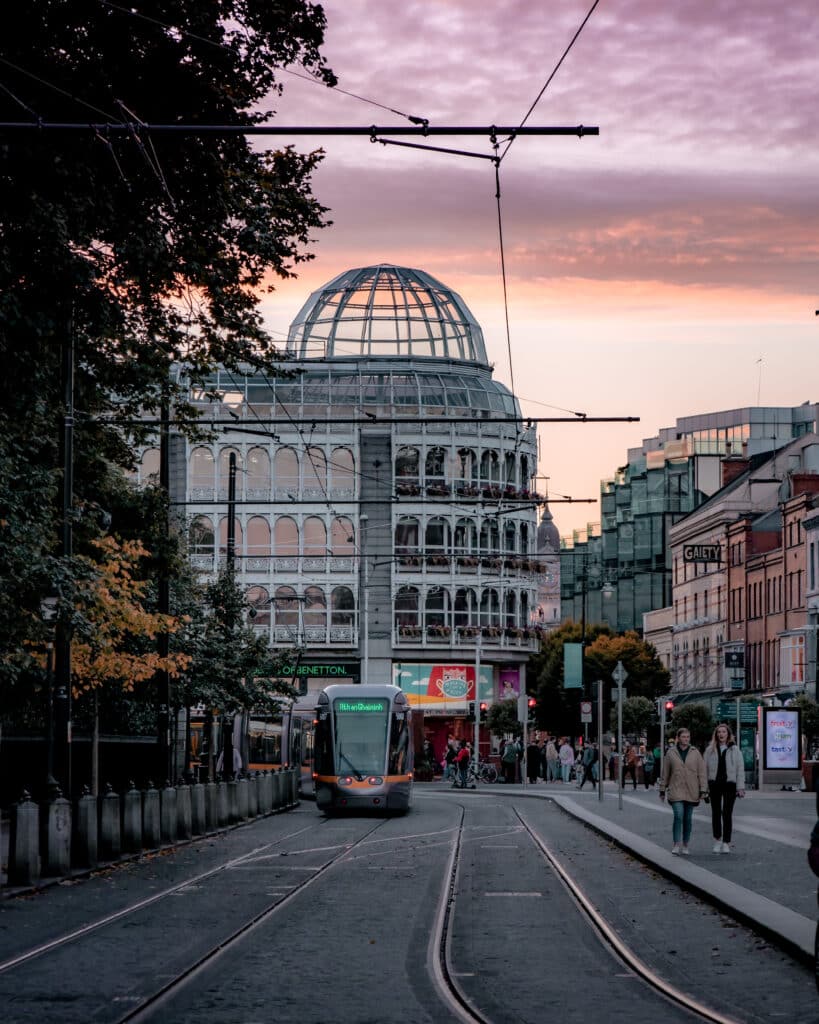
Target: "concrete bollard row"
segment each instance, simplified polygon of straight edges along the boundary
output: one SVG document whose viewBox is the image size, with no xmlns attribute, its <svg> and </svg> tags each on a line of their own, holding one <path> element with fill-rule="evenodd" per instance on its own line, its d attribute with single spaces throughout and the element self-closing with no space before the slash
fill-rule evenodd
<svg viewBox="0 0 819 1024">
<path fill-rule="evenodd" d="M 180 780 L 176 787 L 167 782 L 160 791 L 150 781 L 146 790 L 139 791 L 132 781 L 122 797 L 108 784 L 102 797 L 93 797 L 86 786 L 73 807 L 54 783 L 47 800 L 38 806 L 26 791 L 11 809 L 8 860 L 8 885 L 16 887 L 34 886 L 40 878 L 66 877 L 73 869 L 94 869 L 98 864 L 117 860 L 123 854 L 131 855 L 169 845 L 294 806 L 297 801 L 297 772 L 292 768 L 251 773 L 235 780 L 188 784 Z"/>
</svg>

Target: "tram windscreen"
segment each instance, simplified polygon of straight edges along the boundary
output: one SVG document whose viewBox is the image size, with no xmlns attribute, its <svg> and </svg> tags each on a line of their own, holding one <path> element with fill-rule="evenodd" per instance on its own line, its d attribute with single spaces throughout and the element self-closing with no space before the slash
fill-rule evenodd
<svg viewBox="0 0 819 1024">
<path fill-rule="evenodd" d="M 335 770 L 338 775 L 353 775 L 359 777 L 383 774 L 385 768 L 386 748 L 389 720 L 389 700 L 381 698 L 341 698 L 335 700 L 333 705 Z"/>
</svg>

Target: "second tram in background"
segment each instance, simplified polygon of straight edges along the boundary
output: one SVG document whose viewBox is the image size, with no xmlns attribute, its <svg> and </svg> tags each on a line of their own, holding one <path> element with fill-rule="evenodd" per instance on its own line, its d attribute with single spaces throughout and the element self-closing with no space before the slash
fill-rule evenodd
<svg viewBox="0 0 819 1024">
<path fill-rule="evenodd" d="M 290 711 L 286 731 L 289 742 L 289 761 L 294 766 L 301 766 L 301 791 L 303 795 L 315 795 L 317 806 L 326 812 L 362 809 L 404 812 L 409 808 L 412 788 L 414 747 L 411 710 L 403 692 L 395 685 L 333 685 L 297 700 Z"/>
</svg>

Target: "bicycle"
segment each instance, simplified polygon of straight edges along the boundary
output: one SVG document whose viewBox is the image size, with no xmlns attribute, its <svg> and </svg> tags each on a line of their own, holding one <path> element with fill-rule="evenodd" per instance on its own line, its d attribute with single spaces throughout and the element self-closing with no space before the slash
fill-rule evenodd
<svg viewBox="0 0 819 1024">
<path fill-rule="evenodd" d="M 498 778 L 498 773 L 496 768 L 493 764 L 486 762 L 478 762 L 477 765 L 474 761 L 470 763 L 468 777 L 468 781 L 479 781 L 487 784 L 496 782 Z"/>
</svg>

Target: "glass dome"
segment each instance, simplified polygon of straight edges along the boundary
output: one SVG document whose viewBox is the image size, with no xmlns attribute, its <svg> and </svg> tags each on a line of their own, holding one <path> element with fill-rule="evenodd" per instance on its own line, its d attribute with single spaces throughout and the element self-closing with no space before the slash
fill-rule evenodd
<svg viewBox="0 0 819 1024">
<path fill-rule="evenodd" d="M 349 270 L 339 275 L 311 295 L 293 322 L 288 335 L 287 350 L 293 358 L 380 357 L 445 358 L 488 364 L 481 328 L 459 295 L 423 271 L 381 264 L 376 266 Z"/>
</svg>

